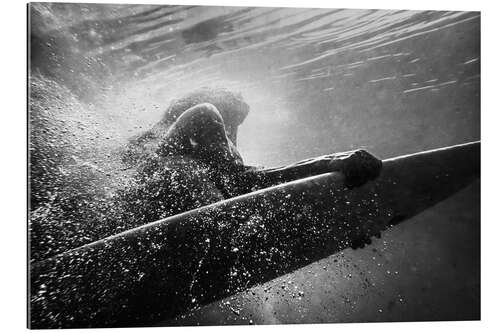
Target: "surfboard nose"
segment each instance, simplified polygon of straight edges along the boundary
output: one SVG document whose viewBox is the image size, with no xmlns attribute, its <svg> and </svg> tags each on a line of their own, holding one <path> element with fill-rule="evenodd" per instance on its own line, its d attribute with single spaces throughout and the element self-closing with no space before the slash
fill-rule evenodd
<svg viewBox="0 0 500 333">
<path fill-rule="evenodd" d="M 394 214 L 402 219 L 415 215 L 450 196 L 468 185 L 480 177 L 480 141 L 476 141 L 449 147 L 431 150 L 384 160 L 379 189 L 381 197 L 385 198 L 386 204 L 393 206 Z M 407 200 L 402 200 L 393 194 L 408 198 Z"/>
</svg>

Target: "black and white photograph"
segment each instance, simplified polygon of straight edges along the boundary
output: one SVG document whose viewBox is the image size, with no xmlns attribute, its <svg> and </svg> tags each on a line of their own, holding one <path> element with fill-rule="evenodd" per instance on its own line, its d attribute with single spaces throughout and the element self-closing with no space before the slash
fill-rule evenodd
<svg viewBox="0 0 500 333">
<path fill-rule="evenodd" d="M 27 223 L 27 327 L 31 329 L 311 324 L 460 321 L 481 321 L 481 11 L 393 9 L 364 9 L 336 8 L 332 1 L 329 8 L 265 7 L 239 4 L 212 6 L 169 3 L 145 4 L 36 2 L 27 4 Z"/>
</svg>

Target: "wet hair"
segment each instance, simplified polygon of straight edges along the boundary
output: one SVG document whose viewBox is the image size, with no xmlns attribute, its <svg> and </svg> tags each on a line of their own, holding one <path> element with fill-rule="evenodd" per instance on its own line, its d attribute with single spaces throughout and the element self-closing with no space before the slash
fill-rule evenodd
<svg viewBox="0 0 500 333">
<path fill-rule="evenodd" d="M 223 118 L 226 129 L 231 140 L 235 143 L 237 128 L 244 120 L 248 114 L 249 110 L 249 106 L 243 99 L 241 93 L 236 93 L 223 88 L 214 88 L 204 87 L 190 93 L 179 99 L 173 100 L 165 112 L 161 121 L 165 125 L 170 126 L 184 111 L 198 104 L 205 103 L 209 103 L 215 106 L 218 110 Z"/>
</svg>

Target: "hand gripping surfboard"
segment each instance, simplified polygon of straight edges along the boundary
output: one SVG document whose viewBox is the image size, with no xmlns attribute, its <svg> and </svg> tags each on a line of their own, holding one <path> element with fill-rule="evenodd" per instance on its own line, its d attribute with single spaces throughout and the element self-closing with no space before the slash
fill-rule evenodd
<svg viewBox="0 0 500 333">
<path fill-rule="evenodd" d="M 147 326 L 183 313 L 292 271 L 358 243 L 417 214 L 452 195 L 480 176 L 480 142 L 473 142 L 384 160 L 380 178 L 352 190 L 344 186 L 344 176 L 339 173 L 328 173 L 283 184 L 219 202 L 142 226 L 66 252 L 46 260 L 31 264 L 29 285 L 30 289 L 29 320 L 31 328 Z"/>
</svg>

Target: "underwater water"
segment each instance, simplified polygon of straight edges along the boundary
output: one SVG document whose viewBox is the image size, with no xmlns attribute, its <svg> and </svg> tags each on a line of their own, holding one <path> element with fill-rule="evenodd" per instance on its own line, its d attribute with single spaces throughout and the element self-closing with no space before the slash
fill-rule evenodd
<svg viewBox="0 0 500 333">
<path fill-rule="evenodd" d="M 30 186 L 30 213 L 31 261 L 37 261 L 101 238 L 112 230 L 117 214 L 108 203 L 130 179 L 131 170 L 120 161 L 119 152 L 130 138 L 152 127 L 160 118 L 171 101 L 201 86 L 220 86 L 241 93 L 251 109 L 238 134 L 238 148 L 248 165 L 276 166 L 319 155 L 362 148 L 384 158 L 480 139 L 480 14 L 476 12 L 454 12 L 382 10 L 315 9 L 65 4 L 38 3 L 30 5 L 30 154 L 32 164 Z M 202 308 L 168 324 L 270 323 L 479 319 L 479 186 L 478 182 L 461 193 L 384 234 L 382 238 L 363 250 L 347 250 L 236 296 Z"/>
</svg>

